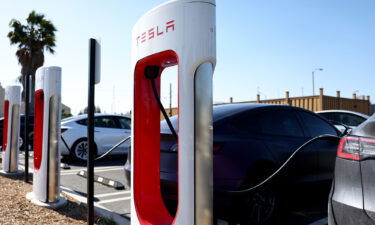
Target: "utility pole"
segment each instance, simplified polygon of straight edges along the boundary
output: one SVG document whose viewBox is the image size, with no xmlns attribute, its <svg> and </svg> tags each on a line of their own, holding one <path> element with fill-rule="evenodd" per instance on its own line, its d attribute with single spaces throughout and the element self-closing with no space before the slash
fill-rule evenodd
<svg viewBox="0 0 375 225">
<path fill-rule="evenodd" d="M 315 86 L 314 75 L 316 71 L 323 71 L 323 68 L 318 68 L 312 71 L 312 87 L 313 97 L 315 94 Z"/>
</svg>

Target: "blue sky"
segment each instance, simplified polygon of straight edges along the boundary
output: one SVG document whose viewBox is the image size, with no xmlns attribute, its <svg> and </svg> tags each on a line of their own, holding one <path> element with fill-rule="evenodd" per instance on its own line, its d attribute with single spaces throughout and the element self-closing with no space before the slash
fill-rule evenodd
<svg viewBox="0 0 375 225">
<path fill-rule="evenodd" d="M 231 96 L 235 101 L 254 100 L 259 91 L 262 99 L 280 98 L 285 96 L 285 91 L 290 91 L 290 96 L 312 95 L 311 71 L 320 67 L 324 69 L 315 73 L 315 94 L 321 86 L 327 95 L 335 95 L 336 90 L 341 90 L 342 97 L 351 97 L 354 91 L 359 95 L 369 95 L 375 99 L 375 62 L 375 2 L 371 0 L 350 1 L 343 0 L 242 0 L 235 1 L 217 0 L 217 65 L 214 76 L 214 102 L 228 101 Z M 73 113 L 78 113 L 87 103 L 88 38 L 93 37 L 102 38 L 102 81 L 97 87 L 96 104 L 107 112 L 125 112 L 131 109 L 132 96 L 131 89 L 132 70 L 130 72 L 130 40 L 132 25 L 147 11 L 165 0 L 144 0 L 132 1 L 120 0 L 96 1 L 82 0 L 78 1 L 68 0 L 60 1 L 38 0 L 4 0 L 0 9 L 0 81 L 3 86 L 12 84 L 21 71 L 15 56 L 16 46 L 10 46 L 6 36 L 9 31 L 8 22 L 13 18 L 23 21 L 32 9 L 44 14 L 54 23 L 58 30 L 56 55 L 46 54 L 45 65 L 54 65 L 63 67 L 63 102 L 72 108 Z M 163 78 L 162 91 L 162 101 L 168 105 L 169 83 L 173 85 L 173 105 L 176 105 L 176 68 L 171 68 Z"/>
</svg>

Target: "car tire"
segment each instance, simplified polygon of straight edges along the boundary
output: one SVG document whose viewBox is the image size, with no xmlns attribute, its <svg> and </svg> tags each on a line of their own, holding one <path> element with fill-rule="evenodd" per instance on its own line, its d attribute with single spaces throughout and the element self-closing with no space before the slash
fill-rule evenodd
<svg viewBox="0 0 375 225">
<path fill-rule="evenodd" d="M 71 157 L 79 161 L 86 161 L 88 156 L 87 154 L 88 152 L 88 142 L 87 138 L 81 138 L 74 143 L 71 149 Z M 97 149 L 95 144 L 95 152 L 94 154 L 96 158 L 97 153 Z"/>
<path fill-rule="evenodd" d="M 29 135 L 29 150 L 33 149 L 33 132 L 30 132 Z M 20 139 L 21 144 L 19 145 L 19 149 L 22 151 L 24 151 L 24 146 L 25 140 L 23 135 L 20 135 L 19 139 L 20 137 L 21 141 Z"/>
<path fill-rule="evenodd" d="M 275 219 L 279 202 L 279 198 L 278 193 L 268 188 L 263 189 L 265 190 L 261 190 L 254 193 L 248 194 L 245 199 L 243 206 L 243 213 L 241 216 L 241 225 L 261 225 L 266 224 Z"/>
<path fill-rule="evenodd" d="M 276 188 L 277 186 L 274 181 L 270 183 L 266 184 L 260 188 L 249 193 L 245 193 L 242 199 L 240 204 L 241 208 L 240 223 L 242 225 L 260 225 L 267 224 L 273 221 L 277 218 L 278 210 L 280 206 L 280 195 Z M 251 187 L 260 183 L 275 171 L 273 166 L 270 165 L 266 167 L 259 167 L 251 173 L 252 175 L 249 174 L 241 189 L 245 189 Z"/>
</svg>

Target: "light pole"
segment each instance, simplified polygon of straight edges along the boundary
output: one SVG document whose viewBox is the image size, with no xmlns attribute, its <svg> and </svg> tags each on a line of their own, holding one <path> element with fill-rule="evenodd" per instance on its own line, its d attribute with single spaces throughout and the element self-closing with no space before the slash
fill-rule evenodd
<svg viewBox="0 0 375 225">
<path fill-rule="evenodd" d="M 314 73 L 317 71 L 323 71 L 323 68 L 318 68 L 312 71 L 312 85 L 313 95 L 315 95 L 315 90 L 314 77 Z"/>
</svg>

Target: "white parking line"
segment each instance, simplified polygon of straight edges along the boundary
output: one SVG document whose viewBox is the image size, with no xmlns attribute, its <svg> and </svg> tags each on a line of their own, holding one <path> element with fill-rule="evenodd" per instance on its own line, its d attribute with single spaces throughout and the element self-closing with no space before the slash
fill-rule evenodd
<svg viewBox="0 0 375 225">
<path fill-rule="evenodd" d="M 131 197 L 130 196 L 128 197 L 118 198 L 114 199 L 104 200 L 97 202 L 99 205 L 107 203 L 115 202 L 120 201 L 126 200 L 130 200 Z"/>
<path fill-rule="evenodd" d="M 328 224 L 328 218 L 327 217 L 322 219 L 321 219 L 310 224 L 308 225 L 324 225 Z"/>
<path fill-rule="evenodd" d="M 102 194 L 95 195 L 95 197 L 99 198 L 102 197 L 106 197 L 116 195 L 126 194 L 130 194 L 130 190 L 126 191 L 123 191 L 110 193 Z"/>
<path fill-rule="evenodd" d="M 94 171 L 103 171 L 118 170 L 123 169 L 123 166 L 119 166 L 115 167 L 114 166 L 110 166 L 108 167 L 98 167 L 94 168 Z M 84 170 L 87 168 L 85 167 L 80 168 L 82 169 L 77 169 L 69 170 L 61 171 L 61 173 L 69 173 L 78 172 L 82 170 Z"/>
<path fill-rule="evenodd" d="M 86 171 L 85 169 L 81 169 L 79 170 L 75 170 L 65 171 L 61 171 L 61 175 L 71 175 L 75 174 L 80 171 Z M 112 171 L 119 170 L 123 170 L 123 167 L 119 168 L 105 169 L 95 169 L 94 172 L 103 172 Z"/>
</svg>

